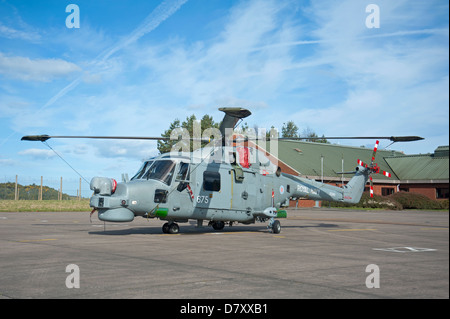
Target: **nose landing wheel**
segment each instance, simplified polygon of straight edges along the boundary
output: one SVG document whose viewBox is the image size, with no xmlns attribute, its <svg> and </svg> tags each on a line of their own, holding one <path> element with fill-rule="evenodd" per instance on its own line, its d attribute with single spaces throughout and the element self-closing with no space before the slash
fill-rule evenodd
<svg viewBox="0 0 450 319">
<path fill-rule="evenodd" d="M 275 234 L 277 234 L 281 232 L 281 225 L 279 221 L 272 218 L 268 226 L 268 230 L 269 229 Z"/>
<path fill-rule="evenodd" d="M 173 223 L 165 223 L 162 227 L 163 234 L 164 233 L 169 234 L 175 234 L 179 233 L 179 227 L 177 223 L 171 222 Z"/>
</svg>

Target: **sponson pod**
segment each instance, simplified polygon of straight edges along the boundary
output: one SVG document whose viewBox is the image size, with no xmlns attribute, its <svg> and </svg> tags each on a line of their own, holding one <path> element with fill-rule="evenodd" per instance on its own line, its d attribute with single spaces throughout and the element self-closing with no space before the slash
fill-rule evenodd
<svg viewBox="0 0 450 319">
<path fill-rule="evenodd" d="M 98 212 L 98 218 L 103 221 L 116 222 L 129 222 L 133 220 L 134 218 L 134 213 L 128 209 L 123 207 L 118 207 L 120 208 L 104 209 L 99 209 Z"/>
</svg>

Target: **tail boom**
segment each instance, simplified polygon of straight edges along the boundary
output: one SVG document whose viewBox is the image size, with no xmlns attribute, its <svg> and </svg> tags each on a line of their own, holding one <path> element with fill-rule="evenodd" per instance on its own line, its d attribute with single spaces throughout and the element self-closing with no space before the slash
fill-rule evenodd
<svg viewBox="0 0 450 319">
<path fill-rule="evenodd" d="M 283 175 L 296 182 L 296 186 L 293 191 L 292 197 L 303 198 L 314 200 L 320 200 L 351 203 L 358 203 L 360 200 L 366 184 L 369 178 L 369 171 L 367 168 L 359 166 L 357 169 L 356 173 L 344 187 L 339 187 L 326 184 L 309 179 L 285 174 Z"/>
</svg>

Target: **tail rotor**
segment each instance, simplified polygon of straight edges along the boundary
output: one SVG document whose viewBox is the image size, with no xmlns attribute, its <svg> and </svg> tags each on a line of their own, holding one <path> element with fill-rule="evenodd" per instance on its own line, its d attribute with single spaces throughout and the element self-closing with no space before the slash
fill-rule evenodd
<svg viewBox="0 0 450 319">
<path fill-rule="evenodd" d="M 365 164 L 364 162 L 359 159 L 357 160 L 358 164 L 359 165 L 364 167 L 368 169 L 370 174 L 374 173 L 377 174 L 382 174 L 387 177 L 391 178 L 391 174 L 389 172 L 381 170 L 377 163 L 374 163 L 376 154 L 378 149 L 379 141 L 377 140 L 375 144 L 374 149 L 373 151 L 370 165 Z M 370 197 L 373 198 L 373 192 L 374 194 L 373 187 L 373 181 L 371 176 L 369 174 L 370 187 Z"/>
</svg>

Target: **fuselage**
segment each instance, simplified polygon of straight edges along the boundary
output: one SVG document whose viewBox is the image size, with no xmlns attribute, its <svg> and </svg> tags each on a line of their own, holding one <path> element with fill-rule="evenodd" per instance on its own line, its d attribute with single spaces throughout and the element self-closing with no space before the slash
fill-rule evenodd
<svg viewBox="0 0 450 319">
<path fill-rule="evenodd" d="M 91 182 L 91 189 L 95 190 L 90 202 L 91 207 L 97 209 L 101 220 L 119 222 L 128 222 L 139 216 L 150 218 L 158 218 L 172 222 L 185 222 L 191 219 L 230 222 L 253 223 L 256 218 L 267 218 L 274 217 L 274 211 L 284 206 L 289 206 L 289 198 L 308 198 L 318 200 L 346 201 L 355 200 L 346 189 L 287 174 L 281 173 L 277 165 L 271 162 L 261 151 L 246 147 L 219 147 L 200 149 L 191 153 L 167 153 L 145 161 L 137 173 L 127 182 L 119 183 L 113 191 L 113 182 L 105 178 L 94 178 Z M 362 177 L 362 188 L 367 180 Z"/>
</svg>

